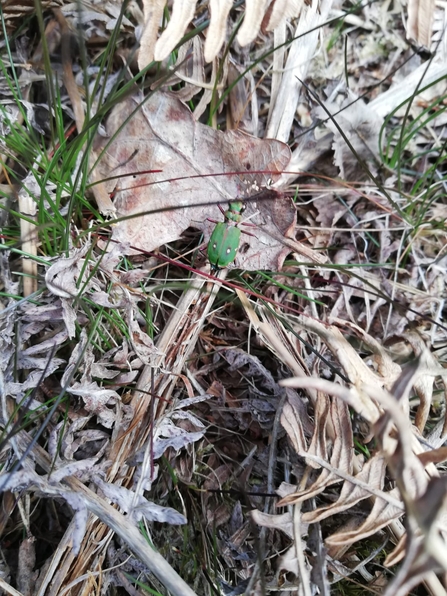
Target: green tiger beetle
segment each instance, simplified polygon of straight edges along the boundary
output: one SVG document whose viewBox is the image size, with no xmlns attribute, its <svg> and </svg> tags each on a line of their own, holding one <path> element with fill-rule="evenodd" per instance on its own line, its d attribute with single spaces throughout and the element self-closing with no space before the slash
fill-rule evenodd
<svg viewBox="0 0 447 596">
<path fill-rule="evenodd" d="M 229 202 L 229 208 L 226 212 L 219 206 L 224 215 L 225 221 L 217 223 L 211 235 L 208 245 L 207 252 L 209 261 L 213 269 L 218 270 L 226 267 L 234 261 L 236 257 L 240 242 L 241 230 L 237 227 L 241 220 L 242 215 L 245 209 L 244 203 L 239 200 Z"/>
<path fill-rule="evenodd" d="M 242 230 L 238 227 L 241 222 L 242 215 L 246 208 L 244 201 L 239 198 L 230 202 L 227 212 L 219 205 L 218 206 L 224 217 L 224 222 L 215 222 L 216 226 L 213 231 L 210 238 L 207 249 L 207 253 L 209 261 L 213 270 L 217 271 L 228 266 L 235 260 L 239 247 Z M 251 200 L 260 197 L 264 199 L 274 199 L 282 195 L 276 190 L 268 187 L 266 187 L 251 196 L 246 200 Z M 244 222 L 244 225 L 256 227 L 254 224 Z M 244 231 L 245 235 L 254 236 L 248 232 Z"/>
</svg>

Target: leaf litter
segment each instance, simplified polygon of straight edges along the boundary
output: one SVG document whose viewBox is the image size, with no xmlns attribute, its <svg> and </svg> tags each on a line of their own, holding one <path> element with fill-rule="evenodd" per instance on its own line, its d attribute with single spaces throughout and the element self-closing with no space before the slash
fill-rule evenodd
<svg viewBox="0 0 447 596">
<path fill-rule="evenodd" d="M 23 403 L 23 410 L 48 410 L 52 402 L 66 424 L 53 413 L 44 439 L 33 446 L 33 458 L 24 456 L 22 471 L 6 467 L 0 481 L 17 496 L 21 490 L 54 498 L 60 518 L 71 519 L 56 551 L 47 559 L 66 571 L 63 586 L 79 586 L 77 580 L 101 569 L 105 593 L 125 581 L 104 571 L 123 559 L 125 543 L 141 560 L 131 557 L 127 573 L 143 575 L 156 589 L 191 595 L 191 586 L 237 593 L 261 594 L 263 589 L 329 593 L 330 584 L 361 572 L 364 587 L 390 595 L 406 593 L 423 580 L 430 593 L 441 593 L 435 572 L 445 571 L 445 483 L 440 466 L 446 425 L 442 418 L 437 437 L 426 430 L 445 398 L 443 305 L 445 232 L 410 234 L 413 225 L 403 215 L 409 208 L 409 182 L 387 161 L 381 187 L 371 187 L 334 122 L 338 123 L 371 172 L 380 177 L 383 155 L 377 150 L 379 122 L 403 101 L 387 91 L 361 107 L 356 98 L 376 84 L 387 66 L 375 39 L 363 33 L 356 36 L 358 55 L 348 47 L 351 91 L 328 83 L 323 93 L 331 113 L 343 108 L 342 115 L 326 122 L 325 134 L 334 145 L 327 161 L 311 130 L 292 158 L 287 145 L 233 131 L 219 132 L 199 123 L 173 93 L 156 92 L 145 102 L 138 94 L 118 105 L 107 123 L 107 138 L 98 139 L 94 157 L 103 156 L 93 180 L 119 175 L 114 202 L 118 217 L 131 217 L 112 224 L 112 243 L 97 245 L 90 234 L 73 238 L 64 256 L 47 260 L 45 286 L 35 305 L 11 300 L 2 318 L 3 426 L 19 432 L 9 440 L 18 457 L 28 450 L 30 437 L 9 414 L 8 397 Z M 247 200 L 248 224 L 235 268 L 248 271 L 281 270 L 277 285 L 270 279 L 258 289 L 255 276 L 244 275 L 259 295 L 234 298 L 228 285 L 214 306 L 216 291 L 195 280 L 179 300 L 176 274 L 159 273 L 138 251 L 155 251 L 168 242 L 181 253 L 191 228 L 201 232 L 204 245 L 230 199 L 252 197 L 265 186 L 268 198 Z M 325 188 L 301 179 L 300 201 L 281 198 L 286 170 L 296 168 L 297 154 L 312 144 L 315 169 L 348 178 L 348 185 L 332 180 Z M 283 240 L 297 235 L 313 249 L 330 255 L 329 267 L 283 262 L 292 249 Z M 44 594 L 52 580 L 33 556 L 29 532 L 20 547 L 27 561 L 18 587 L 29 590 L 31 572 L 41 570 L 37 591 Z M 378 31 L 376 23 L 395 18 L 374 4 L 365 9 L 360 31 Z M 315 74 L 338 81 L 342 54 L 339 47 L 323 70 L 320 56 L 314 58 Z M 410 115 L 418 121 L 427 102 L 446 91 L 442 85 L 412 104 Z M 300 112 L 316 122 L 325 111 L 303 95 Z M 147 524 L 161 555 L 132 532 L 137 522 Z M 1 262 L 6 292 L 17 297 L 18 285 L 11 282 L 10 255 Z M 432 142 L 424 126 L 407 147 L 414 153 Z M 96 34 L 108 17 L 91 12 L 85 38 Z M 395 61 L 405 58 L 398 32 L 380 27 L 388 44 L 399 40 Z M 426 218 L 443 222 L 443 204 L 434 198 Z M 185 544 L 175 525 L 186 527 L 189 567 L 178 557 Z M 371 550 L 387 567 L 402 563 L 394 578 L 368 555 Z M 408 96 L 410 73 L 393 82 Z M 420 356 L 419 368 L 404 372 L 403 361 Z M 185 582 L 173 587 L 174 569 L 182 569 Z M 304 119 L 285 135 L 299 139 Z M 300 376 L 285 390 L 280 383 L 292 373 Z M 431 125 L 441 132 L 445 116 L 441 112 Z M 423 173 L 425 163 L 416 156 L 410 166 Z M 391 538 L 385 560 L 381 552 L 385 534 Z M 250 90 L 261 106 L 263 87 Z M 203 93 L 200 110 L 207 106 L 213 94 Z M 249 523 L 249 512 L 260 528 L 258 536 Z M 394 112 L 390 127 L 405 114 Z M 254 117 L 247 128 L 259 133 Z M 200 43 L 194 45 L 194 57 L 201 53 Z M 117 23 L 114 10 L 107 26 Z M 284 65 L 274 64 L 275 78 Z M 59 505 L 61 496 L 72 510 Z M 116 534 L 107 548 L 111 528 Z M 259 293 L 275 302 L 262 302 Z M 109 507 L 112 500 L 123 513 Z M 391 134 L 391 150 L 398 139 Z"/>
<path fill-rule="evenodd" d="M 137 249 L 152 251 L 162 245 L 178 239 L 187 228 L 192 227 L 202 231 L 206 244 L 217 221 L 222 220 L 222 214 L 217 205 L 239 198 L 248 199 L 273 183 L 290 162 L 290 151 L 287 145 L 272 139 L 259 139 L 238 131 L 221 132 L 195 121 L 189 109 L 171 94 L 158 92 L 143 101 L 143 97 L 131 98 L 117 105 L 107 121 L 107 139 L 100 139 L 95 151 L 104 155 L 98 165 L 102 178 L 120 175 L 122 188 L 115 188 L 115 205 L 117 218 L 127 218 L 113 226 L 113 241 L 130 243 L 132 253 Z M 251 234 L 243 237 L 244 250 L 239 252 L 235 266 L 246 270 L 279 269 L 290 249 L 281 242 L 285 235 L 293 237 L 295 222 L 295 210 L 291 200 L 272 190 L 270 200 L 248 201 L 244 218 L 256 227 L 246 229 Z M 161 171 L 154 174 L 141 172 L 149 170 Z"/>
</svg>

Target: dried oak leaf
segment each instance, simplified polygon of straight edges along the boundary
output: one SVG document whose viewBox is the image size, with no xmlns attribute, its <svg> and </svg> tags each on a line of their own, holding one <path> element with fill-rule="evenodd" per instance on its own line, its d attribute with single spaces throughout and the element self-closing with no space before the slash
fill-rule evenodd
<svg viewBox="0 0 447 596">
<path fill-rule="evenodd" d="M 95 151 L 103 151 L 98 167 L 100 175 L 105 178 L 121 176 L 114 201 L 118 217 L 129 218 L 113 226 L 113 240 L 131 245 L 128 254 L 136 253 L 134 249 L 153 250 L 164 244 L 178 239 L 189 226 L 202 231 L 207 242 L 216 222 L 224 220 L 218 204 L 225 206 L 237 197 L 246 198 L 256 194 L 271 181 L 275 181 L 290 161 L 290 149 L 280 141 L 259 139 L 237 131 L 218 131 L 195 121 L 189 109 L 171 94 L 158 92 L 145 101 L 141 96 L 130 98 L 115 107 L 107 123 L 107 132 L 112 140 L 98 139 Z M 265 200 L 249 201 L 244 215 L 255 227 L 240 226 L 252 235 L 243 234 L 235 266 L 246 270 L 267 269 L 279 269 L 284 259 L 290 251 L 282 242 L 284 236 L 292 236 L 297 216 L 292 202 L 277 191 L 269 189 L 264 192 Z M 139 173 L 161 169 L 158 173 Z"/>
</svg>

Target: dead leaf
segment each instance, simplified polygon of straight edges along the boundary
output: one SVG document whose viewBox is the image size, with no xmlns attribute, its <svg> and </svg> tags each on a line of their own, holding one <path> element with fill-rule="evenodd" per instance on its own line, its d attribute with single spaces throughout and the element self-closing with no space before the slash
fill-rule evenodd
<svg viewBox="0 0 447 596">
<path fill-rule="evenodd" d="M 82 396 L 86 410 L 97 415 L 103 425 L 110 429 L 115 421 L 115 416 L 107 407 L 108 404 L 113 404 L 121 398 L 115 391 L 102 388 L 98 385 L 96 381 L 91 381 L 83 380 L 82 382 L 73 384 L 71 387 L 67 388 L 68 392 L 74 395 Z"/>
<path fill-rule="evenodd" d="M 285 18 L 294 18 L 298 17 L 304 4 L 304 0 L 276 0 L 270 4 L 269 9 L 266 15 L 268 21 L 264 28 L 268 31 L 272 31 L 282 23 Z"/>
<path fill-rule="evenodd" d="M 303 513 L 303 521 L 310 523 L 318 522 L 330 516 L 335 515 L 352 507 L 360 501 L 372 496 L 371 492 L 353 482 L 345 481 L 337 501 L 330 505 L 321 507 L 315 510 Z M 360 473 L 355 476 L 355 479 L 367 484 L 375 489 L 382 489 L 385 477 L 386 464 L 384 459 L 381 455 L 376 455 L 367 461 Z"/>
<path fill-rule="evenodd" d="M 284 570 L 293 573 L 296 577 L 300 577 L 300 572 L 299 561 L 296 554 L 297 550 L 294 543 L 284 554 L 279 557 L 277 565 L 278 570 Z M 305 542 L 301 540 L 301 548 L 304 552 L 307 546 Z"/>
<path fill-rule="evenodd" d="M 188 108 L 171 94 L 158 92 L 144 102 L 141 97 L 129 98 L 114 109 L 107 123 L 107 133 L 115 139 L 106 150 L 98 166 L 104 178 L 123 175 L 114 203 L 119 217 L 136 216 L 116 224 L 113 229 L 113 240 L 130 243 L 133 248 L 149 251 L 179 238 L 186 228 L 191 227 L 201 230 L 207 242 L 216 222 L 224 219 L 218 205 L 225 207 L 229 200 L 248 197 L 256 194 L 271 181 L 276 179 L 290 161 L 290 151 L 287 145 L 275 140 L 262 140 L 237 131 L 220 132 L 196 122 Z M 250 235 L 243 235 L 241 247 L 234 265 L 247 270 L 266 269 L 279 269 L 284 258 L 290 251 L 281 241 L 285 234 L 290 235 L 295 225 L 295 212 L 292 202 L 272 189 L 266 192 L 267 203 L 259 199 L 256 204 L 248 201 L 244 217 L 257 227 L 250 228 Z M 162 170 L 162 173 L 135 174 L 149 170 Z M 105 148 L 106 142 L 98 137 L 98 144 Z"/>
<path fill-rule="evenodd" d="M 105 495 L 120 507 L 135 524 L 144 518 L 150 521 L 154 521 L 176 525 L 182 525 L 187 523 L 186 518 L 175 510 L 169 507 L 163 507 L 149 501 L 145 498 L 124 487 L 104 482 L 99 477 L 94 480 Z"/>
<path fill-rule="evenodd" d="M 345 532 L 343 531 L 333 534 L 326 539 L 325 543 L 328 547 L 336 545 L 348 545 L 374 534 L 395 519 L 401 517 L 404 513 L 403 505 L 398 507 L 380 498 L 375 498 L 374 505 L 370 513 L 365 521 L 360 526 L 353 530 Z M 398 501 L 400 496 L 398 489 L 394 489 L 385 494 L 390 497 L 395 501 Z"/>
<path fill-rule="evenodd" d="M 51 293 L 57 296 L 71 300 L 79 294 L 79 288 L 77 283 L 85 265 L 84 258 L 90 247 L 88 242 L 80 249 L 75 249 L 71 251 L 71 255 L 66 258 L 58 258 L 53 265 L 50 266 L 45 275 L 45 282 L 47 287 Z M 91 288 L 91 283 L 89 283 L 88 288 Z"/>
<path fill-rule="evenodd" d="M 314 439 L 309 450 L 310 455 L 314 450 L 326 460 L 328 459 L 326 448 L 327 434 L 332 435 L 332 454 L 330 459 L 331 469 L 324 468 L 318 478 L 307 488 L 288 495 L 278 502 L 276 506 L 281 507 L 287 504 L 295 504 L 308 499 L 322 492 L 327 486 L 342 481 L 337 473 L 338 469 L 343 473 L 351 474 L 353 458 L 352 446 L 353 438 L 348 406 L 338 398 L 332 398 L 324 413 L 323 406 L 326 400 L 321 400 L 320 413 L 315 423 Z M 306 462 L 318 468 L 312 459 Z M 300 456 L 306 458 L 307 452 L 300 452 Z M 326 422 L 328 417 L 332 426 Z M 327 432 L 326 425 L 330 427 Z"/>
<path fill-rule="evenodd" d="M 404 539 L 400 541 L 393 553 L 389 554 L 385 562 L 387 566 L 398 561 L 403 554 L 405 547 L 405 557 L 399 570 L 393 580 L 388 586 L 385 593 L 389 596 L 408 594 L 412 587 L 424 580 L 428 580 L 432 572 L 446 571 L 446 565 L 447 547 L 445 539 L 445 533 L 440 532 L 439 524 L 443 513 L 445 517 L 445 505 L 446 483 L 445 478 L 431 478 L 423 495 L 413 503 L 414 506 L 407 509 L 407 533 Z"/>
<path fill-rule="evenodd" d="M 169 418 L 165 418 L 158 426 L 153 440 L 152 453 L 152 458 L 154 461 L 160 458 L 168 448 L 173 448 L 176 452 L 190 444 L 201 439 L 204 435 L 205 431 L 190 432 L 173 424 Z M 144 455 L 146 451 L 146 446 L 139 450 L 128 460 L 130 465 L 135 465 L 143 461 Z"/>
<path fill-rule="evenodd" d="M 262 395 L 272 394 L 275 396 L 279 395 L 282 390 L 276 382 L 271 373 L 261 362 L 257 357 L 250 354 L 241 349 L 235 348 L 229 348 L 222 351 L 223 355 L 229 364 L 228 371 L 235 371 L 245 367 L 242 372 L 246 378 L 251 378 L 257 388 L 256 395 Z"/>
<path fill-rule="evenodd" d="M 164 60 L 172 51 L 181 39 L 194 16 L 197 0 L 175 0 L 172 5 L 172 12 L 168 26 L 157 41 L 158 29 L 162 18 L 166 0 L 143 0 L 145 27 L 141 38 L 138 62 L 140 70 L 144 68 L 154 59 L 158 61 Z M 226 36 L 228 16 L 232 3 L 227 0 L 210 0 L 210 22 L 205 47 L 205 57 L 207 62 L 214 60 L 221 48 Z M 243 46 L 248 44 L 255 39 L 259 32 L 268 4 L 265 0 L 249 0 L 246 4 L 246 14 L 237 38 L 238 43 Z M 274 13 L 274 19 L 267 17 L 269 30 L 273 30 L 285 17 L 293 17 L 298 16 L 302 5 L 302 0 L 287 0 L 287 2 L 281 2 Z"/>
<path fill-rule="evenodd" d="M 325 123 L 334 134 L 333 150 L 335 154 L 334 163 L 340 169 L 341 177 L 347 180 L 365 178 L 365 173 L 359 164 L 359 160 L 367 161 L 369 169 L 374 172 L 375 161 L 378 157 L 379 145 L 379 134 L 382 124 L 382 118 L 369 106 L 351 95 L 347 98 L 345 105 L 349 104 L 349 109 L 343 110 L 343 106 L 330 105 L 326 106 L 329 112 L 336 115 Z M 317 112 L 319 116 L 326 120 L 327 116 L 326 110 L 318 107 Z M 345 139 L 350 142 L 350 148 Z M 351 148 L 355 149 L 355 155 Z"/>
<path fill-rule="evenodd" d="M 408 5 L 407 39 L 415 40 L 417 44 L 426 48 L 430 48 L 433 29 L 433 20 L 435 5 L 435 0 L 409 0 Z"/>
<path fill-rule="evenodd" d="M 229 12 L 233 5 L 232 0 L 210 0 L 209 6 L 211 15 L 210 22 L 206 37 L 205 48 L 205 60 L 210 63 L 217 55 L 225 40 L 227 28 L 227 20 Z"/>
<path fill-rule="evenodd" d="M 290 390 L 285 390 L 288 391 L 287 398 L 284 404 L 280 420 L 281 424 L 287 433 L 292 445 L 296 452 L 306 451 L 307 445 L 305 435 L 305 431 L 310 432 L 310 420 L 303 400 Z"/>
<path fill-rule="evenodd" d="M 282 514 L 268 514 L 255 509 L 250 512 L 252 519 L 257 525 L 271 529 L 279 530 L 286 534 L 289 538 L 293 538 L 293 521 L 291 512 L 287 512 Z"/>
</svg>

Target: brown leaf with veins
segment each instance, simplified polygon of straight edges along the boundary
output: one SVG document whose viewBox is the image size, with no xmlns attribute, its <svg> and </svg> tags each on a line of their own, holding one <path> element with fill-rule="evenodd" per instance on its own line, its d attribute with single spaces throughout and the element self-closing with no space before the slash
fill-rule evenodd
<svg viewBox="0 0 447 596">
<path fill-rule="evenodd" d="M 127 242 L 135 248 L 149 251 L 179 238 L 186 228 L 192 227 L 202 231 L 207 242 L 216 222 L 224 220 L 218 205 L 226 209 L 229 201 L 238 198 L 247 198 L 256 194 L 271 181 L 275 181 L 290 161 L 290 147 L 278 141 L 258 139 L 238 131 L 218 131 L 195 121 L 189 109 L 171 94 L 158 92 L 145 101 L 140 97 L 129 98 L 114 108 L 107 123 L 107 132 L 113 141 L 98 138 L 96 151 L 104 150 L 98 167 L 103 178 L 121 176 L 114 203 L 118 217 L 134 216 L 113 226 L 113 239 L 119 242 Z M 284 236 L 293 234 L 296 218 L 293 202 L 275 190 L 269 188 L 265 193 L 266 200 L 248 201 L 244 217 L 257 227 L 247 227 L 241 224 L 241 228 L 253 235 L 242 234 L 241 247 L 235 263 L 236 267 L 248 270 L 265 269 L 279 269 L 284 259 L 290 251 L 281 241 Z M 138 173 L 149 170 L 163 170 L 158 173 Z"/>
</svg>

